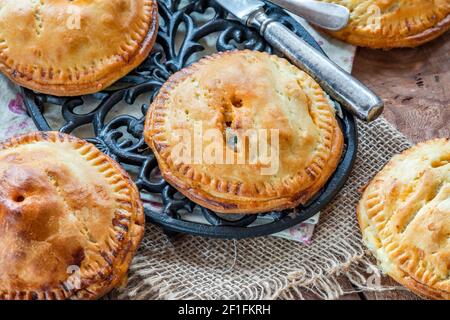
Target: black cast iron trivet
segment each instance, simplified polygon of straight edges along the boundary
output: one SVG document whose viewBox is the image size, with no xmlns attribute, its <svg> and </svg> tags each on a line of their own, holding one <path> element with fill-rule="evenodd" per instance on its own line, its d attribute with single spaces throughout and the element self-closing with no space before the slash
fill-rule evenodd
<svg viewBox="0 0 450 320">
<path fill-rule="evenodd" d="M 76 134 L 83 126 L 91 126 L 92 137 L 86 139 L 124 166 L 134 178 L 144 201 L 147 220 L 162 226 L 167 232 L 178 232 L 211 237 L 235 239 L 267 235 L 281 231 L 311 218 L 333 199 L 342 187 L 349 174 L 356 156 L 357 138 L 354 117 L 344 110 L 339 121 L 344 133 L 345 143 L 345 150 L 338 168 L 327 184 L 308 204 L 295 209 L 264 214 L 267 219 L 255 221 L 260 215 L 228 216 L 219 215 L 198 206 L 180 194 L 160 177 L 155 158 L 145 143 L 142 135 L 145 117 L 149 104 L 138 104 L 136 100 L 144 98 L 150 102 L 170 75 L 196 60 L 209 49 L 216 51 L 247 49 L 272 52 L 272 50 L 256 31 L 248 28 L 236 21 L 212 0 L 194 0 L 181 9 L 180 0 L 159 0 L 160 26 L 156 45 L 151 54 L 144 63 L 112 87 L 99 93 L 88 96 L 63 98 L 36 93 L 23 88 L 27 109 L 39 130 L 56 130 L 49 125 L 47 109 L 51 106 L 61 109 L 64 124 L 56 126 L 63 132 Z M 267 4 L 268 14 L 274 19 L 280 21 L 313 46 L 321 51 L 320 47 L 305 29 L 277 6 Z M 205 223 L 188 221 L 184 219 L 196 208 L 205 219 Z M 162 206 L 160 211 L 148 201 L 149 196 L 161 198 Z M 80 111 L 86 102 L 96 107 L 87 111 Z M 117 108 L 125 110 L 125 106 L 133 110 L 117 116 Z M 206 36 L 215 41 L 213 48 L 208 48 Z"/>
</svg>

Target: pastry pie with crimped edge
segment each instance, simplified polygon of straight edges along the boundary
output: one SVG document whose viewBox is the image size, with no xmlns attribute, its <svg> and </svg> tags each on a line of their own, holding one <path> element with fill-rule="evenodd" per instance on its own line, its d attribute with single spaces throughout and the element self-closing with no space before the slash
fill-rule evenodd
<svg viewBox="0 0 450 320">
<path fill-rule="evenodd" d="M 351 14 L 349 25 L 345 28 L 337 32 L 329 32 L 338 38 L 358 46 L 378 48 L 414 47 L 434 39 L 450 29 L 450 0 L 320 0 L 338 4 L 345 6 L 350 10 Z"/>
<path fill-rule="evenodd" d="M 367 245 L 378 260 L 382 270 L 417 294 L 437 299 L 450 299 L 450 139 L 438 139 L 422 143 L 394 157 L 366 188 L 358 207 L 358 217 L 364 240 Z"/>
<path fill-rule="evenodd" d="M 100 91 L 121 78 L 137 66 L 147 57 L 155 42 L 158 26 L 157 5 L 156 0 L 75 0 L 71 1 L 55 0 L 31 0 L 27 1 L 7 0 L 0 0 L 0 71 L 18 84 L 36 91 L 61 96 L 81 95 Z"/>
<path fill-rule="evenodd" d="M 333 104 L 317 83 L 308 75 L 284 59 L 265 53 L 246 50 L 219 53 L 205 58 L 173 75 L 162 88 L 149 109 L 144 130 L 145 139 L 155 154 L 163 177 L 183 194 L 200 205 L 220 213 L 256 213 L 293 208 L 306 202 L 321 189 L 335 170 L 340 159 L 343 148 L 343 135 L 335 117 Z M 266 132 L 259 141 L 267 141 L 266 150 L 279 151 L 277 156 L 267 159 L 251 156 L 248 132 L 253 130 Z M 204 134 L 197 146 L 187 146 L 178 132 L 194 139 L 200 127 Z M 203 149 L 203 158 L 182 156 L 180 144 L 193 154 Z M 204 156 L 208 151 L 222 155 L 218 162 Z M 218 132 L 213 140 L 207 132 Z M 226 157 L 227 153 L 232 155 L 229 162 Z"/>
<path fill-rule="evenodd" d="M 129 265 L 144 232 L 144 215 L 137 188 L 118 164 L 98 150 L 91 144 L 71 136 L 55 132 L 41 132 L 17 137 L 0 143 L 0 299 L 92 299 L 100 297 L 115 287 L 124 283 Z"/>
</svg>

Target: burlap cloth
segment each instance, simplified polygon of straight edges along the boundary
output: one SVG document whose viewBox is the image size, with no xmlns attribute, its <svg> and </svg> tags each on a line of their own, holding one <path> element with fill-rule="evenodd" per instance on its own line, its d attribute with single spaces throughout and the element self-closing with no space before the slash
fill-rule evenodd
<svg viewBox="0 0 450 320">
<path fill-rule="evenodd" d="M 347 276 L 356 289 L 382 290 L 387 288 L 374 285 L 373 281 L 368 281 L 367 271 L 374 272 L 373 263 L 362 242 L 356 218 L 355 208 L 363 187 L 383 166 L 394 155 L 409 147 L 411 143 L 384 119 L 380 119 L 370 124 L 358 123 L 359 143 L 358 157 L 354 169 L 345 186 L 334 201 L 322 212 L 321 220 L 315 231 L 313 243 L 308 245 L 273 237 L 265 237 L 233 241 L 219 240 L 183 235 L 172 238 L 168 237 L 157 227 L 148 224 L 145 237 L 131 268 L 127 287 L 112 294 L 111 298 L 142 299 L 264 299 L 302 298 L 301 291 L 309 291 L 323 298 L 332 299 L 346 293 L 337 280 L 341 276 Z"/>
</svg>

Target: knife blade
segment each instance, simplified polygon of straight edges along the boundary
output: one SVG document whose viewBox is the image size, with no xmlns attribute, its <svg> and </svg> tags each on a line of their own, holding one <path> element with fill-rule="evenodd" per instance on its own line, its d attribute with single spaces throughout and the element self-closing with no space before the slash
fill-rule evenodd
<svg viewBox="0 0 450 320">
<path fill-rule="evenodd" d="M 276 49 L 282 53 L 294 64 L 314 78 L 328 94 L 342 105 L 346 109 L 359 118 L 368 122 L 374 120 L 382 113 L 384 106 L 383 101 L 374 93 L 358 80 L 353 77 L 306 42 L 295 34 L 282 24 L 268 17 L 264 10 L 264 2 L 257 0 L 214 0 L 221 6 L 236 17 L 244 24 L 250 27 L 256 28 L 263 37 Z"/>
<path fill-rule="evenodd" d="M 268 0 L 271 2 L 305 19 L 306 21 L 322 28 L 335 31 L 340 30 L 346 27 L 349 21 L 350 13 L 349 9 L 344 6 L 332 3 L 324 2 L 313 0 Z"/>
<path fill-rule="evenodd" d="M 249 16 L 253 13 L 264 7 L 265 3 L 261 1 L 257 0 L 244 0 L 230 1 L 224 0 L 226 1 L 216 1 L 226 10 L 231 13 L 236 17 L 243 22 L 246 21 Z"/>
</svg>

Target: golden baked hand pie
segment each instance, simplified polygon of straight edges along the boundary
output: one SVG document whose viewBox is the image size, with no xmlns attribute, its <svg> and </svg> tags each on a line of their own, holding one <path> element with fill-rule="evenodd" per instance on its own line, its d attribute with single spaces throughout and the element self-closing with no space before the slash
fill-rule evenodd
<svg viewBox="0 0 450 320">
<path fill-rule="evenodd" d="M 327 181 L 334 171 L 340 159 L 343 146 L 343 136 L 336 119 L 333 105 L 324 92 L 313 79 L 284 59 L 265 53 L 246 50 L 221 53 L 207 57 L 173 75 L 162 88 L 149 109 L 144 132 L 145 138 L 157 158 L 163 177 L 183 194 L 198 204 L 220 213 L 257 213 L 296 207 L 310 199 Z"/>
<path fill-rule="evenodd" d="M 336 37 L 355 45 L 367 47 L 378 48 L 415 47 L 431 40 L 446 32 L 450 27 L 450 0 L 321 0 L 346 6 L 351 12 L 350 24 L 343 30 L 336 32 L 329 32 Z"/>
<path fill-rule="evenodd" d="M 20 1 L 16 0 L 0 0 L 0 70 L 12 80 L 25 87 L 44 93 L 62 96 L 80 95 L 97 92 L 107 87 L 125 75 L 140 64 L 148 55 L 156 39 L 158 24 L 156 0 L 76 0 L 72 1 L 52 0 L 43 1 L 37 0 Z"/>
<path fill-rule="evenodd" d="M 358 217 L 364 240 L 378 260 L 383 271 L 399 282 L 418 294 L 438 299 L 450 299 L 450 139 L 439 139 L 422 143 L 416 146 L 400 155 L 395 156 L 367 187 L 358 206 Z"/>
<path fill-rule="evenodd" d="M 13 138 L 0 144 L 0 299 L 93 299 L 101 296 L 124 282 L 129 265 L 144 232 L 144 221 L 143 210 L 136 187 L 126 173 L 111 159 L 99 151 L 91 144 L 71 136 L 55 132 L 41 132 Z"/>
</svg>

